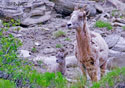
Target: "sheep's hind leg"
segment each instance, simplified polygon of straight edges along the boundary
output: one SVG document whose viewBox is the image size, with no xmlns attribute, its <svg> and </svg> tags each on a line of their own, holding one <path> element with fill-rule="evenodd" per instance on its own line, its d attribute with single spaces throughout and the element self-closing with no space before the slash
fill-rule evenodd
<svg viewBox="0 0 125 88">
<path fill-rule="evenodd" d="M 102 78 L 105 74 L 106 73 L 107 61 L 105 61 L 100 67 L 101 72 L 101 76 Z"/>
</svg>

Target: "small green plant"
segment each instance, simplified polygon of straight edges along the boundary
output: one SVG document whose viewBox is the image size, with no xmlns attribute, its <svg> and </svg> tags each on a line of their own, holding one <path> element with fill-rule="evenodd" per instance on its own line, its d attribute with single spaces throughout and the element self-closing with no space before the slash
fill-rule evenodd
<svg viewBox="0 0 125 88">
<path fill-rule="evenodd" d="M 60 30 L 58 32 L 57 30 L 54 34 L 54 35 L 56 38 L 65 36 L 66 34 L 66 33 Z"/>
<path fill-rule="evenodd" d="M 125 26 L 121 27 L 124 29 L 122 30 L 125 30 Z"/>
<path fill-rule="evenodd" d="M 18 32 L 17 33 L 22 29 L 18 27 L 19 28 L 17 28 L 14 30 Z"/>
<path fill-rule="evenodd" d="M 40 65 L 44 62 L 42 60 L 38 60 L 40 61 L 37 61 L 38 65 Z"/>
<path fill-rule="evenodd" d="M 66 38 L 65 41 L 71 41 L 71 39 L 70 38 Z"/>
<path fill-rule="evenodd" d="M 112 28 L 111 24 L 109 22 L 105 22 L 100 20 L 98 22 L 97 20 L 95 26 L 99 28 L 104 28 L 105 27 L 109 30 L 113 29 Z"/>
<path fill-rule="evenodd" d="M 14 82 L 12 82 L 9 80 L 0 79 L 0 88 L 16 88 L 16 86 Z"/>
<path fill-rule="evenodd" d="M 112 16 L 120 16 L 120 14 L 119 10 L 112 10 Z"/>
<path fill-rule="evenodd" d="M 38 51 L 37 50 L 36 47 L 33 47 L 31 51 L 32 52 L 34 53 Z"/>
<path fill-rule="evenodd" d="M 60 44 L 56 44 L 56 48 L 62 48 L 62 45 Z"/>
</svg>

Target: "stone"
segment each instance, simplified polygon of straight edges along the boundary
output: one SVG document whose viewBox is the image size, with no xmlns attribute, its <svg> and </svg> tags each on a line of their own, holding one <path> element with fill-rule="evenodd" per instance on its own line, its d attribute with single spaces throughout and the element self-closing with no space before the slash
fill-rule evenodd
<svg viewBox="0 0 125 88">
<path fill-rule="evenodd" d="M 106 0 L 105 4 L 106 6 L 115 8 L 119 10 L 124 14 L 125 14 L 124 11 L 125 13 L 125 7 L 124 3 L 119 0 Z"/>
<path fill-rule="evenodd" d="M 72 12 L 73 11 L 75 6 L 79 5 L 79 7 L 84 7 L 82 6 L 87 5 L 87 9 L 85 10 L 88 10 L 90 12 L 89 16 L 95 16 L 96 12 L 96 10 L 94 6 L 95 2 L 91 1 L 81 0 L 54 0 L 55 5 L 54 8 L 55 9 L 57 13 L 62 14 L 64 16 L 69 16 Z"/>
<path fill-rule="evenodd" d="M 5 16 L 2 10 L 0 10 L 0 19 L 3 19 Z"/>
<path fill-rule="evenodd" d="M 116 22 L 112 23 L 113 26 L 117 26 L 121 27 L 125 26 L 125 24 Z"/>
<path fill-rule="evenodd" d="M 0 27 L 2 27 L 2 20 L 0 20 Z"/>
<path fill-rule="evenodd" d="M 3 78 L 3 74 L 0 74 L 0 78 Z"/>
<path fill-rule="evenodd" d="M 113 22 L 116 22 L 125 24 L 125 19 L 123 18 L 115 18 L 114 17 Z"/>
<path fill-rule="evenodd" d="M 8 74 L 4 74 L 3 77 L 5 79 L 6 79 L 10 76 Z"/>
<path fill-rule="evenodd" d="M 49 13 L 53 10 L 54 4 L 55 3 L 48 1 L 50 0 L 16 0 L 12 1 L 14 0 L 5 1 L 3 0 L 1 4 L 0 2 L 0 18 L 7 19 L 8 22 L 11 19 L 20 19 L 20 20 L 22 24 L 20 25 L 24 25 L 28 23 L 28 25 L 32 24 L 30 25 L 36 24 L 38 23 L 48 21 L 46 20 L 50 19 L 51 15 L 50 14 L 52 13 Z"/>
<path fill-rule="evenodd" d="M 56 52 L 56 49 L 54 48 L 47 48 L 41 51 L 45 51 L 42 53 L 46 54 L 50 54 Z"/>
<path fill-rule="evenodd" d="M 50 20 L 51 16 L 50 13 L 52 12 L 46 12 L 44 16 L 33 16 L 32 18 L 32 16 L 28 18 L 26 18 L 23 22 L 22 20 L 21 24 L 25 25 L 29 25 L 27 26 L 40 23 L 43 23 L 49 20 Z"/>
<path fill-rule="evenodd" d="M 32 15 L 30 16 L 43 16 L 45 13 L 46 7 L 44 5 L 42 9 L 40 8 L 33 10 L 32 10 L 30 14 Z"/>
<path fill-rule="evenodd" d="M 66 59 L 66 67 L 68 68 L 73 67 L 77 67 L 78 66 L 78 62 L 75 56 L 67 56 Z"/>
<path fill-rule="evenodd" d="M 108 45 L 110 49 L 114 47 L 116 45 L 120 38 L 120 36 L 116 34 L 111 34 L 113 35 L 107 35 L 105 38 L 105 40 Z"/>
<path fill-rule="evenodd" d="M 112 67 L 116 66 L 121 67 L 125 66 L 125 62 L 124 64 L 125 60 L 125 39 L 122 37 L 120 37 L 116 44 L 109 50 L 109 57 L 111 61 L 110 62 L 112 63 L 109 63 L 113 66 Z"/>
<path fill-rule="evenodd" d="M 36 47 L 37 46 L 40 46 L 40 43 L 39 42 L 35 42 Z"/>
<path fill-rule="evenodd" d="M 120 37 L 118 42 L 117 43 L 112 49 L 113 50 L 123 52 L 125 52 L 125 39 L 122 37 Z"/>
<path fill-rule="evenodd" d="M 109 51 L 109 55 L 110 61 L 109 59 L 110 63 L 109 65 L 111 68 L 116 67 L 124 67 L 125 65 L 124 61 L 125 63 L 125 58 L 124 60 L 125 56 L 125 52 L 121 52 L 113 50 L 111 50 Z"/>
<path fill-rule="evenodd" d="M 26 50 L 20 50 L 20 55 L 24 57 L 25 58 L 30 57 L 30 52 Z"/>
<path fill-rule="evenodd" d="M 102 6 L 98 4 L 95 4 L 95 9 L 96 7 L 97 12 L 102 13 L 104 12 L 104 10 Z"/>
</svg>

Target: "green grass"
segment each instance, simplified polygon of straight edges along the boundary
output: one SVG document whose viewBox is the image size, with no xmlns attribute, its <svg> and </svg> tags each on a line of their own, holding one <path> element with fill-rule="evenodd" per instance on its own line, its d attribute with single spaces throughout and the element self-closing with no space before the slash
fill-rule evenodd
<svg viewBox="0 0 125 88">
<path fill-rule="evenodd" d="M 71 39 L 69 38 L 67 38 L 63 41 L 71 41 Z"/>
<path fill-rule="evenodd" d="M 72 83 L 70 87 L 71 88 L 84 88 L 85 84 L 86 84 L 84 76 L 80 76 L 77 78 L 77 82 L 76 83 Z"/>
<path fill-rule="evenodd" d="M 62 45 L 60 44 L 56 44 L 56 48 L 62 48 Z"/>
<path fill-rule="evenodd" d="M 33 47 L 31 51 L 32 52 L 34 53 L 38 51 L 37 50 L 36 47 Z"/>
<path fill-rule="evenodd" d="M 108 28 L 106 29 L 111 30 L 112 29 L 112 25 L 108 22 L 106 22 L 99 20 L 100 21 L 96 21 L 95 26 L 99 28 Z"/>
<path fill-rule="evenodd" d="M 0 88 L 16 88 L 16 86 L 14 82 L 12 82 L 9 80 L 0 79 Z"/>
<path fill-rule="evenodd" d="M 66 33 L 60 30 L 58 32 L 57 30 L 54 34 L 55 38 L 62 37 L 66 35 Z"/>
<path fill-rule="evenodd" d="M 106 88 L 111 88 L 109 87 L 113 88 L 112 87 L 114 88 L 115 84 L 121 82 L 125 82 L 125 67 L 121 67 L 123 68 L 118 68 L 111 71 L 112 72 L 107 73 L 107 75 L 106 75 L 98 82 L 93 83 L 93 86 L 90 88 L 101 88 L 99 87 Z"/>
</svg>

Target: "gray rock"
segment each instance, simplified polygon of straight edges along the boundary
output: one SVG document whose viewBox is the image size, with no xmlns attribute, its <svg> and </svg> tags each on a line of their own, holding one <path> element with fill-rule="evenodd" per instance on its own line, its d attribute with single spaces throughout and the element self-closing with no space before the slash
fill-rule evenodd
<svg viewBox="0 0 125 88">
<path fill-rule="evenodd" d="M 112 48 L 116 45 L 120 38 L 120 36 L 116 34 L 111 34 L 113 35 L 107 35 L 109 36 L 105 37 L 105 41 L 106 41 L 110 49 L 111 48 Z"/>
<path fill-rule="evenodd" d="M 125 52 L 125 39 L 122 37 L 120 37 L 118 42 L 117 43 L 112 49 L 113 50 L 121 52 Z"/>
<path fill-rule="evenodd" d="M 46 12 L 44 16 L 37 15 L 39 16 L 35 15 L 37 16 L 32 16 L 28 18 L 26 18 L 23 22 L 22 20 L 21 24 L 29 26 L 30 25 L 41 23 L 43 23 L 49 20 L 50 20 L 51 16 L 51 14 L 50 16 L 51 12 Z"/>
<path fill-rule="evenodd" d="M 3 0 L 1 4 L 0 2 L 0 18 L 7 19 L 20 19 L 22 24 L 25 25 L 25 24 L 29 25 L 36 24 L 42 22 L 46 22 L 49 18 L 50 20 L 51 10 L 53 9 L 54 5 L 54 3 L 53 3 L 48 0 L 13 0 L 5 1 Z"/>
<path fill-rule="evenodd" d="M 2 25 L 2 20 L 0 20 L 0 28 Z"/>
<path fill-rule="evenodd" d="M 78 62 L 75 56 L 70 56 L 66 57 L 66 66 L 67 68 L 74 67 L 78 67 Z"/>
<path fill-rule="evenodd" d="M 112 23 L 113 26 L 116 26 L 123 27 L 125 24 L 116 22 Z"/>
<path fill-rule="evenodd" d="M 45 51 L 42 53 L 47 54 L 48 54 L 56 52 L 56 49 L 54 48 L 47 48 L 41 51 Z"/>
<path fill-rule="evenodd" d="M 3 76 L 4 79 L 6 79 L 10 76 L 9 75 L 5 73 Z"/>
<path fill-rule="evenodd" d="M 109 57 L 111 58 L 110 61 L 110 65 L 109 63 L 110 67 L 117 67 L 115 66 L 121 67 L 125 66 L 125 62 L 124 64 L 125 60 L 125 52 L 121 52 L 112 50 L 109 51 Z"/>
<path fill-rule="evenodd" d="M 32 15 L 30 16 L 39 16 L 37 15 L 41 16 L 45 15 L 46 7 L 44 5 L 42 8 L 38 8 L 34 10 L 32 10 L 30 14 Z"/>
<path fill-rule="evenodd" d="M 30 55 L 29 51 L 25 50 L 20 50 L 20 55 L 26 58 L 29 57 L 30 57 Z"/>
<path fill-rule="evenodd" d="M 96 7 L 97 12 L 102 13 L 104 12 L 104 10 L 102 6 L 98 4 L 95 4 L 95 9 Z"/>
<path fill-rule="evenodd" d="M 121 11 L 121 13 L 125 15 L 125 4 L 119 0 L 106 0 L 105 4 L 108 8 L 109 10 L 109 7 L 115 8 Z"/>
<path fill-rule="evenodd" d="M 2 74 L 0 74 L 0 78 L 3 78 L 4 75 Z"/>
<path fill-rule="evenodd" d="M 110 65 L 113 67 L 116 66 L 121 67 L 125 66 L 125 62 L 124 64 L 125 60 L 125 39 L 122 37 L 121 36 L 115 45 L 114 45 L 112 49 L 110 49 L 109 54 L 109 58 L 111 58 L 111 59 L 110 63 L 111 61 Z"/>
<path fill-rule="evenodd" d="M 87 9 L 90 13 L 90 16 L 95 16 L 96 12 L 96 10 L 94 6 L 95 3 L 91 1 L 79 0 L 55 0 L 54 3 L 55 3 L 55 7 L 54 7 L 57 13 L 59 13 L 63 15 L 70 15 L 74 9 L 75 6 L 78 5 L 81 7 L 84 7 L 82 6 L 87 5 Z"/>
</svg>

